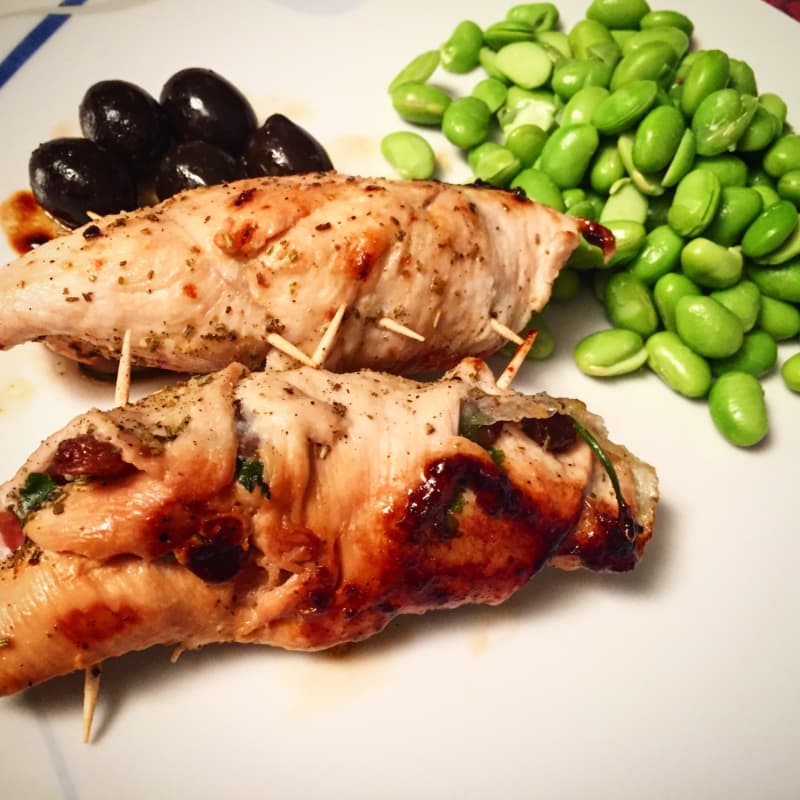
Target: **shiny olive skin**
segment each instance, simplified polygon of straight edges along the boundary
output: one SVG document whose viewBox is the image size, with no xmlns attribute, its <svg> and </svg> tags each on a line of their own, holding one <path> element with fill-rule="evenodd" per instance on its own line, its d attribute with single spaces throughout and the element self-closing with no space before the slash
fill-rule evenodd
<svg viewBox="0 0 800 800">
<path fill-rule="evenodd" d="M 263 176 L 284 175 L 319 171 L 321 172 L 333 170 L 333 164 L 323 146 L 307 131 L 283 115 L 276 113 L 267 118 L 264 124 L 253 132 L 249 138 L 242 159 L 247 175 L 252 177 Z"/>
<path fill-rule="evenodd" d="M 200 68 L 187 68 L 176 73 L 164 84 L 160 96 L 160 102 L 170 122 L 177 140 L 186 142 L 196 140 L 205 141 L 235 156 L 240 155 L 248 139 L 257 126 L 256 115 L 251 105 L 238 88 L 212 70 Z"/>
<path fill-rule="evenodd" d="M 133 209 L 137 206 L 137 190 L 133 179 L 125 163 L 112 153 L 87 139 L 67 137 L 46 142 L 33 151 L 29 161 L 29 179 L 32 192 L 38 203 L 56 218 L 71 228 L 89 222 L 87 211 L 102 215 Z"/>
<path fill-rule="evenodd" d="M 162 200 L 181 191 L 201 186 L 213 185 L 245 177 L 244 169 L 240 162 L 224 151 L 206 142 L 194 141 L 180 144 L 168 152 L 160 161 L 155 176 L 155 187 L 158 198 Z"/>
<path fill-rule="evenodd" d="M 169 146 L 169 125 L 162 107 L 149 93 L 132 83 L 121 80 L 105 80 L 94 84 L 86 91 L 79 107 L 79 123 L 84 137 L 124 158 L 139 172 L 147 169 Z"/>
</svg>

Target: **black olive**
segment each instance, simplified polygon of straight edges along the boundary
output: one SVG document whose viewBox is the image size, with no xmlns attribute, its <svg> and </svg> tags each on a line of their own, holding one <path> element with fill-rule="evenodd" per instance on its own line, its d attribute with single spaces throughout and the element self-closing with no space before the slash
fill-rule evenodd
<svg viewBox="0 0 800 800">
<path fill-rule="evenodd" d="M 242 158 L 247 174 L 252 177 L 268 175 L 284 175 L 308 172 L 333 170 L 333 165 L 323 146 L 307 131 L 283 115 L 277 113 L 270 116 L 261 127 L 254 131 L 249 140 Z"/>
<path fill-rule="evenodd" d="M 240 155 L 250 135 L 257 125 L 257 119 L 250 103 L 238 89 L 224 78 L 211 70 L 199 68 L 189 68 L 180 71 L 168 79 L 161 92 L 160 101 L 179 141 L 201 140 L 214 145 L 235 156 Z"/>
<path fill-rule="evenodd" d="M 60 138 L 43 143 L 32 154 L 29 161 L 29 179 L 32 192 L 39 204 L 55 217 L 72 228 L 89 221 L 87 210 L 102 215 L 136 208 L 137 194 L 134 181 L 125 163 L 112 153 L 89 140 L 81 138 Z"/>
<path fill-rule="evenodd" d="M 164 156 L 158 166 L 155 178 L 155 187 L 158 198 L 163 199 L 186 189 L 226 182 L 244 177 L 244 170 L 240 163 L 226 152 L 204 141 L 193 141 L 177 145 Z"/>
<path fill-rule="evenodd" d="M 169 127 L 165 113 L 157 101 L 147 92 L 134 84 L 120 80 L 105 80 L 92 85 L 85 94 L 79 108 L 79 117 L 81 129 L 85 137 L 125 158 L 140 172 L 148 168 L 166 150 L 169 143 Z"/>
</svg>

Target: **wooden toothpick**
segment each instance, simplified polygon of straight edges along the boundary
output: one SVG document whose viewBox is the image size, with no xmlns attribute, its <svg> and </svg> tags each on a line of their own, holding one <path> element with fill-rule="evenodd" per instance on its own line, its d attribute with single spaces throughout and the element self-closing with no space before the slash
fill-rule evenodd
<svg viewBox="0 0 800 800">
<path fill-rule="evenodd" d="M 347 305 L 342 303 L 338 308 L 321 339 L 311 359 L 314 365 L 318 367 L 322 366 L 339 330 Z"/>
<path fill-rule="evenodd" d="M 276 333 L 270 333 L 267 337 L 268 343 L 275 348 L 306 366 L 313 367 L 317 366 L 311 358 L 290 342 Z"/>
<path fill-rule="evenodd" d="M 378 326 L 393 332 L 407 337 L 420 342 L 425 342 L 425 337 L 417 332 L 403 325 L 388 317 L 384 317 L 378 320 Z"/>
<path fill-rule="evenodd" d="M 504 338 L 518 345 L 522 345 L 525 340 L 510 328 L 494 318 L 490 318 L 490 327 L 497 333 Z"/>
<path fill-rule="evenodd" d="M 533 328 L 526 336 L 523 342 L 519 346 L 511 360 L 496 382 L 496 386 L 500 389 L 507 389 L 515 378 L 536 338 L 537 331 Z"/>
</svg>

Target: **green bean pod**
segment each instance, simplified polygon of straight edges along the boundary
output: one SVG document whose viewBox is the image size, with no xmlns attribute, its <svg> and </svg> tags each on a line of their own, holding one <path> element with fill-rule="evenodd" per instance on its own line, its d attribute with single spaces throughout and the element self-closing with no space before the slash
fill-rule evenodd
<svg viewBox="0 0 800 800">
<path fill-rule="evenodd" d="M 739 319 L 730 311 L 711 297 L 705 296 L 688 296 L 680 298 L 675 307 L 675 318 L 676 330 L 681 339 L 697 353 L 707 358 L 722 358 L 732 355 L 741 347 L 744 334 L 743 327 Z"/>
<path fill-rule="evenodd" d="M 712 420 L 719 431 L 732 444 L 743 447 L 753 446 L 765 438 L 768 428 L 768 420 L 763 388 L 755 377 L 745 372 L 729 372 L 719 377 L 712 386 L 709 395 L 709 409 Z"/>
<path fill-rule="evenodd" d="M 704 397 L 708 392 L 711 385 L 712 375 L 708 362 L 685 344 L 674 331 L 665 330 L 654 333 L 647 339 L 646 346 L 648 367 L 672 389 L 682 395 L 692 398 Z"/>
</svg>

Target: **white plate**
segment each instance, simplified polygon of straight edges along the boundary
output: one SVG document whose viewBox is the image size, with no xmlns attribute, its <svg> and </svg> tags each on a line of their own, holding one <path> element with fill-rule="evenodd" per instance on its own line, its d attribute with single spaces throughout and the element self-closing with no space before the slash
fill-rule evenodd
<svg viewBox="0 0 800 800">
<path fill-rule="evenodd" d="M 73 675 L 0 702 L 0 790 L 4 798 L 195 798 L 245 797 L 316 798 L 689 798 L 800 797 L 800 642 L 798 635 L 800 532 L 795 466 L 800 449 L 799 402 L 774 374 L 765 381 L 772 431 L 764 445 L 747 452 L 726 445 L 713 429 L 704 403 L 681 400 L 649 375 L 605 383 L 582 376 L 571 363 L 571 344 L 602 322 L 600 311 L 584 303 L 558 314 L 559 352 L 551 361 L 527 367 L 519 386 L 581 397 L 606 418 L 613 435 L 658 467 L 663 495 L 655 536 L 636 572 L 619 576 L 545 571 L 500 609 L 477 608 L 400 620 L 382 635 L 344 655 L 302 655 L 267 648 L 212 647 L 170 664 L 163 648 L 106 664 L 93 746 L 80 743 L 81 677 Z M 212 67 L 246 90 L 262 116 L 280 110 L 319 136 L 342 172 L 388 173 L 377 149 L 380 137 L 400 125 L 384 91 L 389 80 L 412 56 L 443 41 L 458 21 L 469 16 L 484 26 L 501 17 L 506 7 L 486 0 L 377 2 L 362 0 L 150 0 L 89 0 L 0 89 L 3 153 L 0 163 L 0 196 L 26 186 L 28 155 L 40 141 L 77 131 L 77 105 L 89 84 L 110 77 L 129 78 L 156 94 L 168 76 L 187 65 Z M 0 354 L 0 480 L 9 478 L 40 439 L 91 404 L 112 405 L 112 388 L 89 383 L 37 344 Z M 721 48 L 753 65 L 762 91 L 778 91 L 797 113 L 796 62 L 800 26 L 763 2 L 668 2 L 696 20 L 700 45 Z M 0 17 L 0 54 L 7 51 L 43 17 L 41 11 Z M 467 177 L 453 150 L 436 139 L 452 180 Z M 559 2 L 566 26 L 581 18 L 585 0 Z"/>
</svg>

